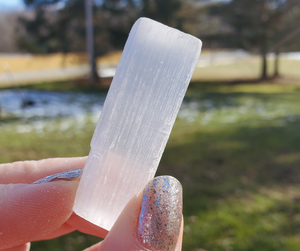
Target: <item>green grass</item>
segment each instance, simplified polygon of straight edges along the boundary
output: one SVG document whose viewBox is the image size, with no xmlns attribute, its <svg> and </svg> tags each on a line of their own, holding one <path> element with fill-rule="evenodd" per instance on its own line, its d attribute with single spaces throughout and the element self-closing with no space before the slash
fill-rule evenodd
<svg viewBox="0 0 300 251">
<path fill-rule="evenodd" d="M 160 164 L 158 175 L 166 174 L 174 176 L 180 180 L 184 189 L 184 212 L 185 220 L 183 250 L 200 251 L 253 251 L 267 251 L 276 250 L 295 251 L 300 249 L 300 97 L 300 88 L 296 85 L 263 84 L 227 85 L 219 83 L 193 83 L 190 87 Z M 90 141 L 96 121 L 87 116 L 80 127 L 77 120 L 62 118 L 48 121 L 43 129 L 38 126 L 30 127 L 31 131 L 26 133 L 26 124 L 20 121 L 5 122 L 0 127 L 0 162 L 9 162 L 18 160 L 68 156 L 79 156 L 88 154 Z M 32 250 L 79 250 L 99 240 L 77 233 L 51 241 L 33 243 Z"/>
<path fill-rule="evenodd" d="M 59 120 L 51 121 L 51 120 L 43 122 L 50 125 L 41 132 L 38 125 L 36 126 L 31 126 L 31 124 L 18 122 L 11 123 L 8 125 L 2 126 L 0 132 L 1 135 L 0 140 L 0 163 L 29 159 L 37 159 L 53 157 L 60 157 L 67 156 L 71 157 L 88 155 L 90 141 L 94 127 L 89 121 L 86 121 L 86 126 L 81 129 L 76 129 L 76 120 L 72 120 L 67 123 L 61 119 Z M 67 130 L 63 128 L 68 127 Z"/>
<path fill-rule="evenodd" d="M 202 87 L 195 84 L 188 90 L 187 96 L 194 111 L 193 116 L 180 115 L 189 121 L 178 120 L 162 160 L 159 173 L 171 173 L 180 179 L 184 188 L 184 213 L 186 217 L 185 228 L 184 250 L 299 250 L 300 246 L 300 224 L 299 182 L 300 178 L 299 166 L 300 162 L 300 115 L 299 88 L 294 86 L 261 85 L 227 86 L 217 85 L 204 92 Z M 197 101 L 203 104 L 197 107 Z"/>
</svg>

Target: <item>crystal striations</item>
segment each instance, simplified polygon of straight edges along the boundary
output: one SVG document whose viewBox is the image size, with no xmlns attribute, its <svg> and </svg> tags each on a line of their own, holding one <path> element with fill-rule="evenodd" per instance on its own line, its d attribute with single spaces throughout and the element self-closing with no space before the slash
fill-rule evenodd
<svg viewBox="0 0 300 251">
<path fill-rule="evenodd" d="M 75 201 L 74 208 L 75 213 L 89 221 L 109 231 L 126 204 L 138 191 L 142 190 L 149 180 L 153 178 L 156 171 L 194 69 L 200 53 L 202 44 L 200 40 L 194 37 L 146 18 L 139 18 L 132 28 L 115 75 L 113 80 L 91 142 L 91 150 L 80 182 Z"/>
</svg>

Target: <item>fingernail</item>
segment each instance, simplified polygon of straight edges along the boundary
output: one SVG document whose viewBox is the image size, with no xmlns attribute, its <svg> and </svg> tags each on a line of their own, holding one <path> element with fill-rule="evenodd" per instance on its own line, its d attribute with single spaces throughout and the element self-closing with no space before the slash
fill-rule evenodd
<svg viewBox="0 0 300 251">
<path fill-rule="evenodd" d="M 180 230 L 182 215 L 182 186 L 178 180 L 170 176 L 161 176 L 155 178 L 148 183 L 143 191 L 143 195 L 140 215 L 139 217 L 138 232 L 139 238 L 143 245 L 151 249 L 159 251 L 172 250 L 175 248 Z"/>
<path fill-rule="evenodd" d="M 33 182 L 33 184 L 47 183 L 48 182 L 60 180 L 72 180 L 81 176 L 82 172 L 83 169 L 81 168 L 77 168 L 79 169 L 75 169 L 63 172 L 48 176 L 37 181 Z"/>
</svg>

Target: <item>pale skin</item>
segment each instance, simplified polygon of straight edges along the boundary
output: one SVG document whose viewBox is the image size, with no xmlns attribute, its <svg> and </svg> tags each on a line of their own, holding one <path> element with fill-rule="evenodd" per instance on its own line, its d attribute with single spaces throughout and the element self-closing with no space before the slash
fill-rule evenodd
<svg viewBox="0 0 300 251">
<path fill-rule="evenodd" d="M 109 250 L 128 251 L 138 251 L 149 250 L 149 248 L 144 247 L 138 239 L 137 230 L 139 216 L 142 198 L 142 192 L 137 193 L 129 202 L 124 209 L 111 230 L 109 232 L 77 216 L 72 210 L 76 192 L 79 183 L 78 179 L 70 181 L 53 181 L 48 183 L 36 184 L 32 184 L 33 182 L 50 175 L 78 168 L 83 168 L 86 161 L 86 157 L 80 157 L 76 158 L 63 158 L 49 159 L 37 161 L 26 161 L 0 165 L 0 250 L 11 251 L 29 251 L 31 241 L 52 239 L 69 233 L 76 230 L 89 234 L 105 238 L 101 243 L 98 243 L 86 249 L 88 251 L 105 251 Z M 182 220 L 181 228 L 175 251 L 180 251 L 182 246 L 183 224 Z"/>
</svg>

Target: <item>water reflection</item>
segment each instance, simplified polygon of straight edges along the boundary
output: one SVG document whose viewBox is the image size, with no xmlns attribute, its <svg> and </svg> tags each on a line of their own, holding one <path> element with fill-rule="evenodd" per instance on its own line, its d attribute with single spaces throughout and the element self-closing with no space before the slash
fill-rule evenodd
<svg viewBox="0 0 300 251">
<path fill-rule="evenodd" d="M 2 117 L 10 115 L 25 121 L 34 119 L 37 120 L 47 118 L 53 118 L 69 116 L 74 117 L 79 117 L 88 113 L 91 114 L 95 114 L 99 115 L 104 103 L 105 98 L 105 94 L 94 95 L 96 94 L 87 94 L 72 92 L 63 93 L 59 92 L 54 92 L 31 90 L 23 90 L 19 91 L 15 90 L 2 90 L 0 93 L 0 99 L 2 111 Z"/>
<path fill-rule="evenodd" d="M 287 123 L 300 120 L 300 108 L 296 99 L 282 96 L 279 100 L 278 97 L 263 98 L 259 95 L 240 95 L 232 96 L 228 95 L 220 96 L 211 95 L 210 99 L 205 98 L 201 99 L 184 100 L 178 115 L 179 119 L 184 120 L 190 123 L 198 123 L 202 126 L 217 124 L 239 124 L 243 123 L 246 125 L 266 121 L 273 121 L 274 125 L 283 126 Z"/>
<path fill-rule="evenodd" d="M 66 131 L 71 128 L 73 133 L 77 133 L 81 130 L 88 129 L 89 126 L 94 126 L 98 119 L 105 100 L 105 94 L 90 94 L 71 92 L 58 92 L 29 90 L 0 90 L 0 103 L 1 107 L 0 128 L 1 133 L 5 133 L 5 130 L 12 131 L 19 133 L 27 133 L 34 132 L 38 134 L 54 131 Z"/>
</svg>

